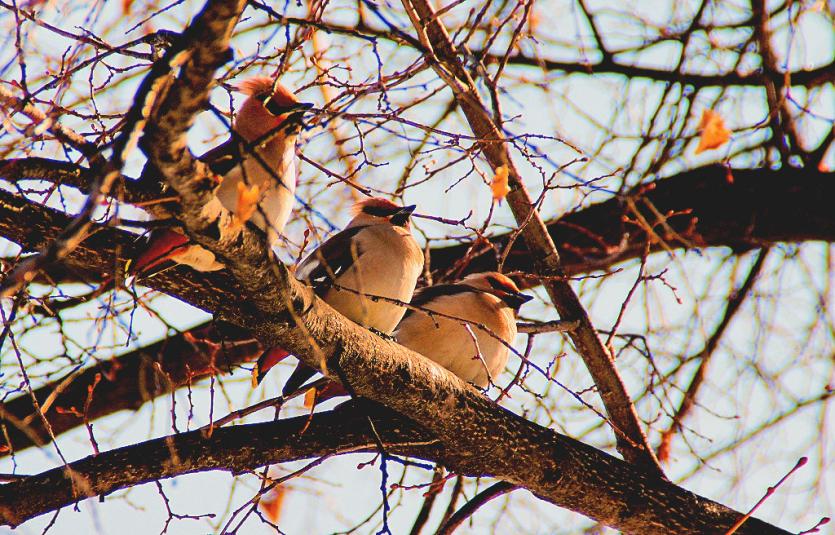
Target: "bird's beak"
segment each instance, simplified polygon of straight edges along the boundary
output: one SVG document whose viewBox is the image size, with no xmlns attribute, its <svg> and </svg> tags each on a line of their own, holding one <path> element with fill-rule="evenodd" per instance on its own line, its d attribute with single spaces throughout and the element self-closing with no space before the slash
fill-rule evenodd
<svg viewBox="0 0 835 535">
<path fill-rule="evenodd" d="M 282 110 L 281 114 L 285 114 L 285 119 L 282 121 L 281 126 L 287 134 L 297 134 L 303 125 L 304 121 L 304 116 L 314 104 L 309 103 L 297 103 L 290 106 L 286 106 L 279 108 Z"/>
<path fill-rule="evenodd" d="M 520 292 L 503 292 L 501 296 L 498 297 L 510 307 L 518 311 L 522 305 L 533 299 L 533 296 L 528 295 Z"/>
<path fill-rule="evenodd" d="M 398 226 L 402 226 L 406 224 L 409 220 L 412 214 L 416 208 L 416 205 L 409 205 L 402 208 L 393 215 L 391 216 L 390 220 L 392 224 Z"/>
<path fill-rule="evenodd" d="M 277 116 L 299 111 L 306 111 L 313 107 L 313 103 L 301 102 L 294 103 L 287 105 L 279 105 L 271 99 L 267 99 L 264 103 L 264 106 L 272 115 Z"/>
</svg>

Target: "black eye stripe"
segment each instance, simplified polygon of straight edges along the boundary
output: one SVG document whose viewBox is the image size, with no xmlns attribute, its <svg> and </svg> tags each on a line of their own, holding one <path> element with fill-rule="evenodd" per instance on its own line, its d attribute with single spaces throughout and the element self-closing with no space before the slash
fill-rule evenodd
<svg viewBox="0 0 835 535">
<path fill-rule="evenodd" d="M 265 107 L 272 115 L 277 116 L 282 115 L 291 111 L 296 107 L 292 106 L 281 106 L 277 104 L 272 100 L 267 100 L 265 103 Z"/>
<path fill-rule="evenodd" d="M 366 214 L 379 217 L 387 217 L 392 215 L 398 212 L 402 208 L 398 207 L 389 208 L 377 206 L 364 206 L 362 210 Z"/>
<path fill-rule="evenodd" d="M 492 278 L 487 278 L 487 282 L 489 283 L 492 288 L 505 292 L 515 292 L 517 291 L 509 287 L 505 284 Z"/>
</svg>

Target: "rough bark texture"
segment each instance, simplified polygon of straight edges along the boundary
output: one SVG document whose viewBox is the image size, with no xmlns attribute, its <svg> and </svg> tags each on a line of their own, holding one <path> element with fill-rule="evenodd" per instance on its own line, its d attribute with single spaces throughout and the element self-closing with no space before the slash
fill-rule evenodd
<svg viewBox="0 0 835 535">
<path fill-rule="evenodd" d="M 73 463 L 70 470 L 60 467 L 16 483 L 0 486 L 0 516 L 4 523 L 14 525 L 45 512 L 57 509 L 85 498 L 108 494 L 119 489 L 188 473 L 220 469 L 240 474 L 265 465 L 349 451 L 375 450 L 376 444 L 364 411 L 342 410 L 318 415 L 312 421 L 306 416 L 273 422 L 216 429 L 209 437 L 205 431 L 194 431 L 156 439 L 91 456 Z M 391 451 L 404 454 L 427 453 L 442 458 L 437 440 L 404 419 L 388 411 L 385 425 L 377 430 L 385 446 L 400 444 Z"/>
<path fill-rule="evenodd" d="M 203 431 L 183 433 L 113 450 L 72 463 L 70 472 L 60 467 L 21 481 L 0 486 L 0 519 L 9 526 L 82 499 L 107 494 L 122 488 L 183 474 L 209 470 L 225 470 L 236 474 L 269 464 L 350 452 L 376 451 L 378 437 L 388 453 L 406 455 L 439 462 L 464 475 L 496 475 L 478 467 L 419 426 L 392 411 L 366 403 L 356 403 L 315 415 L 309 422 L 306 416 L 273 422 L 218 429 L 208 438 Z M 720 533 L 732 525 L 739 514 L 628 464 L 568 438 L 543 430 L 538 448 L 549 452 L 543 459 L 529 459 L 524 451 L 516 459 L 516 471 L 523 467 L 527 477 L 540 476 L 552 490 L 548 499 L 558 496 L 564 506 L 630 533 L 655 534 L 691 534 Z M 744 534 L 788 533 L 755 519 L 749 519 L 738 532 Z M 593 486 L 587 483 L 589 474 L 599 478 Z M 369 419 L 373 420 L 376 436 L 369 429 Z M 538 464 L 524 464 L 530 460 Z"/>
<path fill-rule="evenodd" d="M 733 183 L 728 182 L 726 168 L 715 166 L 695 170 L 653 182 L 627 195 L 651 222 L 652 215 L 640 199 L 647 199 L 660 213 L 679 213 L 666 221 L 678 236 L 663 236 L 672 249 L 724 246 L 739 252 L 780 242 L 835 241 L 835 224 L 828 199 L 835 198 L 835 183 L 829 174 L 810 169 L 754 170 L 733 170 Z M 623 221 L 631 212 L 624 202 L 614 199 L 577 211 L 548 224 L 548 231 L 558 243 L 567 275 L 585 274 L 597 269 L 608 269 L 621 262 L 638 257 L 644 250 L 648 235 L 642 230 Z M 95 392 L 88 416 L 90 420 L 124 409 L 137 408 L 144 400 L 167 392 L 165 382 L 155 382 L 156 389 L 140 394 L 138 364 L 145 356 L 160 362 L 174 384 L 181 385 L 177 368 L 196 370 L 205 362 L 205 351 L 177 338 L 165 344 L 154 344 L 118 358 L 125 363 L 100 365 L 93 369 L 107 372 Z M 50 267 L 42 278 L 54 281 L 87 281 L 98 284 L 124 266 L 124 259 L 133 253 L 137 236 L 113 227 L 102 226 L 76 248 L 63 264 Z M 44 246 L 71 221 L 64 213 L 28 202 L 18 196 L 0 191 L 0 234 L 30 252 Z M 142 282 L 210 312 L 214 302 L 236 297 L 237 286 L 230 279 L 177 267 Z M 78 377 L 55 402 L 58 407 L 79 407 L 85 402 L 86 388 L 96 374 L 95 370 Z M 468 248 L 468 244 L 431 249 L 432 271 L 442 272 L 452 269 Z M 524 244 L 517 241 L 505 265 L 506 269 L 531 272 L 531 258 Z M 46 415 L 57 435 L 82 424 L 81 417 L 51 411 Z M 31 400 L 27 394 L 5 403 L 4 410 L 23 421 L 31 414 Z M 491 250 L 476 256 L 463 269 L 464 273 L 495 269 L 496 258 Z M 223 365 L 232 366 L 253 357 L 246 351 L 226 351 Z M 15 450 L 27 447 L 33 442 L 13 426 L 8 424 Z M 66 378 L 62 378 L 35 391 L 41 401 Z M 231 342 L 249 337 L 241 328 L 237 333 L 224 333 Z M 35 432 L 43 436 L 37 419 L 29 418 Z M 492 238 L 499 246 L 507 242 L 506 234 Z M 650 244 L 653 251 L 663 247 L 659 241 Z M 56 179 L 51 172 L 37 177 Z M 67 167 L 67 176 L 77 176 Z"/>
<path fill-rule="evenodd" d="M 809 168 L 757 169 L 738 169 L 731 171 L 732 181 L 728 180 L 728 170 L 721 166 L 708 166 L 644 184 L 623 196 L 592 205 L 547 223 L 548 232 L 561 251 L 561 260 L 566 275 L 573 276 L 609 269 L 621 262 L 640 257 L 646 245 L 647 234 L 640 228 L 623 220 L 634 216 L 624 199 L 631 199 L 644 217 L 655 224 L 657 219 L 641 200 L 649 201 L 661 214 L 674 214 L 665 221 L 678 235 L 670 236 L 660 227 L 655 230 L 673 250 L 689 250 L 707 247 L 727 247 L 740 252 L 785 242 L 835 241 L 835 226 L 827 200 L 835 196 L 834 175 Z M 111 275 L 117 254 L 124 258 L 135 249 L 136 235 L 111 227 L 97 227 L 96 231 L 60 266 L 53 266 L 47 271 L 58 280 L 100 282 Z M 31 251 L 49 242 L 70 221 L 63 213 L 25 201 L 18 196 L 0 190 L 0 235 Z M 437 273 L 454 269 L 471 244 L 434 247 L 430 250 L 431 269 Z M 531 258 L 524 243 L 516 242 L 505 263 L 506 270 L 532 272 Z M 486 247 L 460 270 L 467 273 L 496 269 L 497 261 L 493 250 Z M 24 175 L 58 182 L 65 176 L 84 176 L 69 170 L 75 166 L 60 165 L 61 171 L 46 171 Z M 174 278 L 191 277 L 193 272 L 186 269 L 176 269 L 168 273 Z M 508 234 L 493 236 L 491 242 L 501 249 L 508 240 Z M 658 240 L 650 241 L 651 252 L 664 248 Z M 33 169 L 28 165 L 18 163 L 17 169 Z M 20 179 L 19 174 L 7 175 L 1 178 Z"/>
<path fill-rule="evenodd" d="M 784 242 L 835 241 L 835 224 L 829 199 L 835 198 L 835 175 L 808 168 L 756 169 L 728 170 L 721 166 L 710 166 L 692 170 L 642 185 L 620 198 L 613 198 L 566 215 L 548 224 L 548 231 L 559 249 L 564 270 L 568 276 L 589 273 L 597 269 L 606 270 L 623 261 L 640 257 L 649 239 L 651 252 L 663 250 L 664 245 L 674 250 L 691 250 L 706 247 L 728 247 L 739 253 Z M 467 251 L 469 244 L 431 249 L 432 269 L 446 270 Z M 531 272 L 531 258 L 524 244 L 516 242 L 505 263 L 505 270 Z M 497 264 L 493 251 L 473 257 L 464 272 L 475 272 L 495 269 Z M 634 224 L 635 216 L 625 199 L 631 199 L 642 216 L 655 226 L 654 230 L 665 242 L 650 238 L 642 228 Z M 646 204 L 651 203 L 657 212 L 669 216 L 665 222 L 677 235 L 669 235 Z M 498 236 L 490 240 L 501 247 L 507 240 L 507 236 Z"/>
<path fill-rule="evenodd" d="M 527 489 L 541 498 L 628 533 L 722 533 L 741 513 L 697 496 L 663 479 L 640 440 L 621 442 L 622 452 L 640 462 L 630 464 L 531 422 L 498 406 L 455 376 L 413 352 L 378 337 L 341 316 L 290 275 L 285 266 L 274 263 L 261 237 L 247 230 L 231 242 L 214 241 L 213 222 L 202 219 L 200 210 L 215 183 L 207 169 L 191 156 L 184 140 L 195 113 L 203 107 L 215 69 L 225 58 L 229 37 L 245 2 L 210 1 L 184 35 L 194 43 L 177 76 L 161 97 L 141 144 L 150 161 L 180 197 L 180 217 L 191 237 L 217 254 L 229 268 L 223 273 L 158 276 L 149 285 L 235 324 L 249 327 L 263 346 L 280 345 L 358 394 L 408 416 L 410 420 L 360 404 L 354 411 L 316 416 L 312 428 L 300 434 L 303 418 L 218 430 L 209 439 L 195 431 L 108 452 L 0 487 L 0 522 L 11 525 L 87 496 L 92 496 L 162 477 L 208 469 L 225 469 L 237 472 L 269 463 L 377 446 L 363 424 L 369 414 L 392 450 L 437 461 L 464 475 L 489 475 Z M 513 170 L 510 202 L 518 219 L 527 221 L 535 242 L 525 237 L 536 256 L 534 269 L 545 274 L 561 274 L 562 266 L 543 223 L 535 215 L 518 176 Z M 105 230 L 74 250 L 69 258 L 106 271 L 122 267 L 117 255 L 101 257 L 104 250 L 117 253 L 127 236 Z M 511 163 L 483 115 L 485 111 L 471 87 L 461 94 L 476 135 L 485 140 L 485 153 L 494 166 Z M 22 206 L 21 218 L 48 213 L 33 236 L 20 241 L 46 240 L 62 215 L 41 208 Z M 572 299 L 568 285 L 550 291 L 563 317 L 585 314 L 564 304 Z M 739 533 L 785 533 L 752 518 Z M 91 246 L 98 239 L 111 249 Z M 575 340 L 581 353 L 588 349 Z M 586 320 L 584 331 L 594 332 Z"/>
</svg>

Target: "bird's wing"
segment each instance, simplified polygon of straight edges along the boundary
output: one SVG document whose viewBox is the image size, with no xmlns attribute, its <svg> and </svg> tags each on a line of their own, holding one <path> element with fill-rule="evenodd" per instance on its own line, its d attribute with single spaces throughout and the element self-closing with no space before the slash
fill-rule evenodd
<svg viewBox="0 0 835 535">
<path fill-rule="evenodd" d="M 410 304 L 415 307 L 425 307 L 432 301 L 441 297 L 454 295 L 466 292 L 479 292 L 481 291 L 467 285 L 459 284 L 439 284 L 416 290 Z M 405 313 L 403 320 L 415 312 L 411 307 Z"/>
<path fill-rule="evenodd" d="M 218 175 L 223 176 L 230 172 L 232 169 L 242 161 L 242 157 L 241 144 L 231 137 L 229 140 L 211 149 L 199 157 L 198 159 L 207 164 L 213 172 Z"/>
<path fill-rule="evenodd" d="M 322 244 L 300 263 L 296 271 L 296 277 L 311 284 L 320 295 L 330 287 L 335 278 L 347 271 L 362 254 L 356 236 L 365 227 L 359 226 L 346 229 L 332 236 Z"/>
</svg>

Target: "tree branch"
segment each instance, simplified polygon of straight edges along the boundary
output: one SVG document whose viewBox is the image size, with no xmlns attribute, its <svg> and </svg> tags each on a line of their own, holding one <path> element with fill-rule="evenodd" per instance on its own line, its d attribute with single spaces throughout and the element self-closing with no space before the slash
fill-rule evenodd
<svg viewBox="0 0 835 535">
<path fill-rule="evenodd" d="M 205 323 L 185 333 L 170 337 L 90 367 L 78 373 L 74 372 L 33 392 L 41 408 L 49 398 L 49 408 L 44 413 L 53 433 L 57 436 L 82 424 L 126 409 L 136 410 L 148 401 L 211 375 L 232 372 L 235 365 L 257 357 L 261 349 L 244 328 L 222 323 Z M 31 446 L 47 444 L 50 440 L 40 418 L 36 418 L 31 396 L 21 395 L 0 406 L 0 423 L 6 427 L 3 442 L 7 448 L 0 449 L 1 457 Z M 88 386 L 98 382 L 89 406 L 84 410 L 89 394 Z M 18 427 L 17 423 L 25 424 L 25 430 Z"/>
<path fill-rule="evenodd" d="M 706 247 L 728 247 L 739 253 L 784 242 L 835 241 L 835 221 L 831 216 L 831 203 L 827 200 L 835 197 L 835 181 L 831 172 L 827 173 L 812 168 L 752 169 L 729 170 L 722 166 L 706 166 L 638 186 L 621 198 L 615 198 L 575 211 L 547 224 L 548 231 L 558 246 L 566 275 L 575 275 L 608 269 L 621 262 L 640 257 L 650 240 L 650 250 L 654 252 L 673 249 L 691 250 Z M 464 255 L 471 244 L 432 248 L 430 257 L 432 271 L 445 271 Z M 505 263 L 505 270 L 532 272 L 531 258 L 524 244 L 515 243 Z M 496 269 L 497 263 L 494 252 L 486 249 L 464 268 L 467 273 Z M 648 236 L 645 230 L 634 223 L 635 216 L 625 199 L 631 199 L 643 218 L 651 222 L 664 242 Z M 492 237 L 491 241 L 500 251 L 507 244 L 508 235 Z M 666 215 L 661 222 L 656 213 Z"/>
<path fill-rule="evenodd" d="M 835 227 L 827 199 L 835 198 L 835 184 L 831 174 L 813 168 L 737 169 L 730 172 L 723 166 L 706 166 L 640 185 L 624 196 L 589 206 L 547 223 L 548 232 L 559 247 L 565 275 L 572 276 L 608 269 L 619 263 L 639 257 L 645 249 L 648 237 L 644 229 L 628 222 L 634 215 L 623 199 L 632 199 L 644 218 L 658 223 L 656 215 L 639 201 L 644 198 L 662 214 L 672 214 L 664 221 L 674 234 L 656 228 L 666 242 L 651 241 L 650 248 L 653 252 L 670 249 L 688 250 L 706 247 L 729 247 L 739 253 L 784 242 L 835 241 Z M 19 196 L 0 190 L 0 235 L 20 245 L 26 251 L 32 251 L 49 242 L 70 220 L 61 212 L 28 201 Z M 80 247 L 82 251 L 70 255 L 61 265 L 49 268 L 58 280 L 100 282 L 112 273 L 117 249 L 125 255 L 133 249 L 136 235 L 107 226 L 100 226 Z M 70 183 L 83 190 L 83 181 L 62 178 L 84 176 L 84 169 L 53 160 L 33 159 L 14 160 L 16 172 L 9 179 L 18 180 L 28 176 L 56 182 Z M 442 273 L 453 268 L 470 247 L 470 243 L 432 248 L 430 254 L 432 272 Z M 524 244 L 516 242 L 504 263 L 506 270 L 532 272 L 531 258 Z M 497 269 L 497 262 L 493 248 L 485 246 L 463 269 L 463 274 Z M 501 233 L 490 240 L 500 251 L 506 246 L 510 235 Z M 170 273 L 172 279 L 197 276 L 192 270 L 174 269 Z M 8 170 L 0 160 L 0 173 Z"/>
<path fill-rule="evenodd" d="M 670 445 L 673 435 L 681 430 L 682 423 L 695 405 L 697 396 L 701 386 L 707 375 L 707 368 L 726 330 L 750 293 L 762 271 L 769 249 L 762 249 L 750 269 L 742 285 L 731 294 L 720 320 L 712 335 L 708 338 L 702 350 L 696 354 L 685 358 L 683 362 L 699 361 L 699 365 L 694 373 L 677 409 L 672 416 L 672 420 L 668 428 L 661 433 L 661 438 L 657 455 L 665 463 L 669 458 Z"/>
<path fill-rule="evenodd" d="M 659 482 L 675 488 L 658 477 L 658 469 L 645 465 L 630 467 L 631 475 L 613 473 L 611 466 L 598 473 L 589 458 L 613 460 L 608 456 L 503 409 L 450 372 L 415 353 L 379 337 L 342 317 L 290 274 L 284 265 L 274 262 L 263 239 L 245 228 L 237 238 L 218 240 L 200 208 L 212 195 L 208 171 L 185 150 L 185 133 L 191 118 L 181 111 L 198 100 L 194 84 L 185 83 L 200 78 L 201 68 L 186 64 L 170 90 L 155 124 L 147 125 L 143 147 L 151 162 L 181 198 L 181 219 L 191 237 L 220 257 L 242 290 L 239 298 L 214 304 L 217 316 L 241 325 L 250 325 L 262 346 L 281 346 L 304 362 L 348 386 L 356 395 L 373 400 L 409 417 L 443 442 L 446 458 L 443 462 L 462 474 L 488 474 L 529 489 L 537 495 L 625 531 L 657 532 L 688 532 L 699 522 L 693 522 L 692 498 L 686 506 L 667 501 L 662 511 L 627 507 L 623 489 L 654 489 Z M 715 518 L 718 510 L 713 506 L 699 508 L 722 524 L 739 517 L 737 512 L 722 510 L 728 519 Z M 654 505 L 660 502 L 658 495 L 641 502 Z M 197 295 L 193 297 L 204 307 L 207 296 Z M 589 486 L 602 493 L 592 498 Z"/>
<path fill-rule="evenodd" d="M 460 473 L 471 476 L 489 476 L 491 471 L 475 468 L 467 458 L 471 453 L 450 449 L 433 435 L 402 416 L 375 404 L 354 402 L 332 411 L 271 422 L 216 429 L 209 438 L 201 431 L 181 433 L 117 449 L 71 463 L 69 472 L 62 467 L 0 486 L 0 522 L 12 526 L 88 497 L 103 496 L 120 489 L 175 476 L 209 470 L 225 470 L 237 475 L 265 465 L 309 458 L 363 451 L 376 451 L 375 431 L 389 452 L 439 462 Z M 512 460 L 529 472 L 545 471 L 553 481 L 554 494 L 539 497 L 598 519 L 628 533 L 677 533 L 682 534 L 721 533 L 742 515 L 599 451 L 546 430 L 551 437 L 545 444 L 547 465 L 524 464 L 525 456 Z M 786 532 L 756 519 L 749 519 L 738 533 L 767 535 Z M 599 479 L 592 485 L 585 478 L 594 473 Z M 369 417 L 374 423 L 374 433 L 369 427 Z M 498 488 L 508 487 L 508 483 L 499 483 Z M 645 524 L 649 520 L 662 523 Z"/>
<path fill-rule="evenodd" d="M 711 166 L 652 182 L 627 194 L 639 208 L 643 197 L 662 214 L 676 213 L 665 221 L 676 235 L 663 235 L 668 247 L 688 249 L 696 247 L 723 246 L 742 252 L 780 242 L 835 241 L 835 228 L 828 199 L 835 198 L 835 184 L 830 175 L 813 169 L 733 170 L 733 182 L 729 184 L 725 167 Z M 631 215 L 626 203 L 613 199 L 577 211 L 548 224 L 548 232 L 559 242 L 566 275 L 578 275 L 638 257 L 645 249 L 648 237 L 642 229 L 623 222 Z M 56 407 L 81 406 L 97 370 L 107 370 L 103 377 L 113 379 L 112 385 L 104 380 L 97 388 L 90 409 L 90 420 L 122 409 L 137 407 L 147 398 L 139 396 L 137 386 L 141 355 L 159 355 L 154 345 L 124 356 L 124 364 L 100 365 L 78 378 L 78 390 L 68 388 L 56 402 Z M 46 271 L 52 282 L 67 280 L 98 283 L 123 267 L 123 259 L 132 252 L 137 236 L 113 227 L 100 226 L 62 263 Z M 17 242 L 27 252 L 48 244 L 54 235 L 71 221 L 66 214 L 0 190 L 0 235 Z M 211 313 L 211 302 L 237 299 L 240 291 L 230 278 L 177 267 L 142 282 Z M 164 369 L 180 366 L 199 369 L 206 356 L 175 337 L 159 357 Z M 430 256 L 435 273 L 451 269 L 469 247 L 469 243 L 432 249 Z M 525 272 L 532 271 L 530 255 L 523 244 L 516 243 L 505 264 L 506 269 Z M 51 411 L 46 414 L 57 435 L 81 424 L 80 418 Z M 497 263 L 492 249 L 474 257 L 464 272 L 495 270 Z M 12 399 L 4 408 L 10 414 L 23 420 L 31 413 L 30 397 Z M 8 424 L 16 451 L 33 443 L 15 427 Z M 228 350 L 223 364 L 231 367 L 251 357 Z M 45 399 L 65 378 L 37 389 L 38 399 Z M 106 395 L 109 390 L 136 394 L 118 400 Z M 21 165 L 22 169 L 53 169 L 52 163 L 42 167 L 39 162 Z M 508 240 L 505 234 L 491 238 L 502 249 Z M 58 166 L 61 175 L 77 176 L 71 168 Z M 56 181 L 56 176 L 47 173 L 32 177 Z M 245 336 L 242 331 L 236 335 L 230 332 L 225 335 L 238 341 Z M 654 215 L 645 207 L 641 213 L 652 222 Z M 662 242 L 651 242 L 651 250 L 662 250 Z M 173 383 L 179 384 L 177 371 L 170 371 Z M 110 369 L 120 369 L 116 375 Z"/>
<path fill-rule="evenodd" d="M 579 326 L 568 333 L 583 360 L 597 387 L 614 431 L 618 450 L 626 459 L 653 469 L 659 474 L 663 472 L 647 439 L 623 382 L 616 369 L 613 358 L 598 336 L 584 307 L 566 279 L 559 254 L 512 160 L 503 136 L 481 100 L 475 83 L 460 61 L 452 41 L 434 10 L 426 0 L 403 0 L 403 4 L 422 43 L 431 52 L 425 55 L 435 71 L 452 90 L 476 137 L 481 140 L 481 148 L 493 171 L 505 166 L 509 173 L 511 191 L 506 198 L 533 259 L 533 273 L 546 278 L 542 282 L 563 320 L 579 321 Z"/>
<path fill-rule="evenodd" d="M 786 78 L 786 72 L 764 72 L 757 70 L 748 73 L 726 72 L 715 74 L 704 74 L 696 72 L 679 72 L 618 62 L 613 56 L 595 63 L 580 60 L 574 61 L 563 61 L 531 56 L 518 52 L 508 57 L 475 48 L 471 50 L 472 54 L 481 60 L 485 65 L 498 64 L 505 61 L 510 65 L 536 68 L 548 71 L 560 71 L 588 75 L 616 74 L 629 78 L 640 78 L 663 83 L 678 83 L 699 89 L 711 87 L 749 86 L 760 87 L 766 79 L 779 82 Z M 288 17 L 282 17 L 279 22 L 304 26 L 312 26 L 329 33 L 337 33 L 366 39 L 373 38 L 387 39 L 402 45 L 409 45 L 421 52 L 425 50 L 419 41 L 410 36 L 385 29 L 374 28 L 360 22 L 356 27 Z M 809 88 L 818 87 L 835 81 L 835 62 L 812 69 L 804 69 L 788 72 L 788 78 L 792 86 L 801 86 Z M 674 36 L 659 42 L 681 42 L 680 36 Z"/>
<path fill-rule="evenodd" d="M 318 414 L 312 419 L 304 416 L 272 422 L 215 429 L 209 438 L 200 430 L 160 438 L 101 453 L 72 463 L 68 470 L 61 467 L 21 480 L 13 485 L 0 485 L 0 523 L 14 526 L 34 517 L 86 498 L 106 495 L 117 490 L 153 481 L 201 471 L 223 469 L 238 475 L 266 465 L 334 454 L 377 449 L 374 436 L 369 427 L 366 411 L 349 409 Z M 442 451 L 436 439 L 403 418 L 385 410 L 386 418 L 376 429 L 384 443 L 393 452 L 412 455 L 421 453 L 439 457 Z"/>
</svg>

